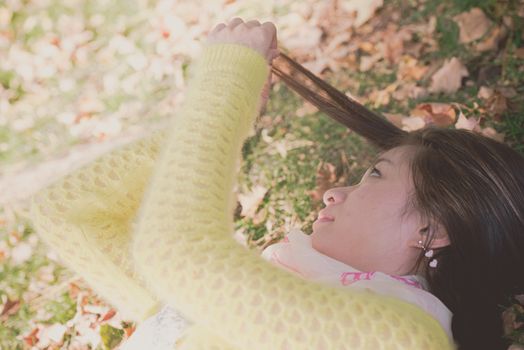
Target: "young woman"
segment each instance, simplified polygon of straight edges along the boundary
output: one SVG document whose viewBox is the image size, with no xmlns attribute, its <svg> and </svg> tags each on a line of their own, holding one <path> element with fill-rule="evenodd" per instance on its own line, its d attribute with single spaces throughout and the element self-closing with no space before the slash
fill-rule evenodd
<svg viewBox="0 0 524 350">
<path fill-rule="evenodd" d="M 460 349 L 504 349 L 499 303 L 524 290 L 523 274 L 510 272 L 515 268 L 524 266 L 524 158 L 503 144 L 467 131 L 431 127 L 407 134 L 323 82 L 281 53 L 292 71 L 286 72 L 279 65 L 272 68 L 288 85 L 325 112 L 384 150 L 357 185 L 331 189 L 324 194 L 325 208 L 321 211 L 310 236 L 293 230 L 285 241 L 269 247 L 262 254 L 271 264 L 232 241 L 232 213 L 236 203 L 232 193 L 241 147 L 266 97 L 270 62 L 277 52 L 275 27 L 270 23 L 246 22 L 238 18 L 215 28 L 191 78 L 186 99 L 171 128 L 116 151 L 75 172 L 34 197 L 32 211 L 35 228 L 71 268 L 81 274 L 97 292 L 131 318 L 141 322 L 165 307 L 160 314 L 175 310 L 189 324 L 176 349 L 218 348 L 281 349 L 373 349 L 391 346 L 406 349 L 451 349 L 451 335 Z M 324 96 L 306 87 L 304 76 L 321 89 Z"/>
</svg>

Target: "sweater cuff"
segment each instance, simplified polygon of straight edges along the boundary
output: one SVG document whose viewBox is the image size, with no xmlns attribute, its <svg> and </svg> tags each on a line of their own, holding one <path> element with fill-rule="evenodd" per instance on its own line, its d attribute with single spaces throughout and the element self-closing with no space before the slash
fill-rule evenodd
<svg viewBox="0 0 524 350">
<path fill-rule="evenodd" d="M 146 320 L 156 314 L 160 312 L 163 307 L 163 305 L 159 302 L 156 303 L 156 304 L 139 317 L 138 323 L 140 323 Z"/>
<path fill-rule="evenodd" d="M 244 87 L 248 89 L 250 94 L 260 94 L 269 74 L 269 65 L 263 55 L 254 49 L 240 44 L 226 43 L 216 43 L 212 44 L 208 44 L 203 50 L 202 54 L 195 64 L 194 67 L 195 78 L 201 78 L 208 79 L 218 72 L 237 76 L 245 84 Z"/>
</svg>

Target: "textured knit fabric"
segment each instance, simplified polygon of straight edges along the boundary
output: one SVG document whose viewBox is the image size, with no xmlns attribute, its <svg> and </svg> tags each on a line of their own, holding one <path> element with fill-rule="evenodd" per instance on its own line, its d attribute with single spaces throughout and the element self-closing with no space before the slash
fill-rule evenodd
<svg viewBox="0 0 524 350">
<path fill-rule="evenodd" d="M 141 321 L 158 312 L 162 304 L 170 305 L 192 323 L 178 349 L 451 349 L 452 345 L 438 321 L 419 307 L 393 297 L 379 295 L 355 288 L 338 288 L 306 280 L 274 265 L 237 243 L 231 234 L 234 230 L 233 211 L 236 202 L 233 190 L 241 157 L 241 148 L 256 119 L 261 91 L 269 73 L 269 65 L 257 51 L 237 44 L 215 44 L 206 47 L 192 72 L 183 106 L 173 118 L 171 127 L 109 153 L 51 185 L 33 197 L 31 209 L 35 229 L 51 247 L 57 250 L 64 263 L 83 276 L 93 289 L 133 320 Z"/>
<path fill-rule="evenodd" d="M 313 248 L 311 237 L 303 232 L 298 228 L 293 228 L 284 238 L 281 242 L 269 246 L 262 252 L 261 256 L 279 266 L 299 275 L 306 279 L 344 288 L 354 288 L 367 289 L 380 294 L 393 296 L 411 303 L 420 307 L 438 320 L 450 339 L 452 339 L 451 325 L 452 313 L 438 298 L 426 291 L 427 283 L 423 277 L 414 275 L 395 276 L 376 271 L 368 272 L 359 271 L 353 267 L 319 252 Z"/>
<path fill-rule="evenodd" d="M 261 256 L 276 265 L 306 279 L 320 282 L 343 288 L 365 288 L 380 294 L 393 296 L 411 303 L 420 307 L 438 320 L 448 335 L 452 340 L 451 325 L 452 313 L 438 298 L 426 291 L 427 283 L 421 276 L 410 275 L 404 276 L 393 276 L 378 272 L 362 272 L 344 263 L 323 254 L 314 249 L 312 245 L 311 237 L 303 232 L 298 228 L 293 228 L 280 242 L 270 245 L 262 251 Z M 167 305 L 160 312 L 141 323 L 131 337 L 120 350 L 172 350 L 183 336 L 190 325 L 176 310 Z"/>
</svg>

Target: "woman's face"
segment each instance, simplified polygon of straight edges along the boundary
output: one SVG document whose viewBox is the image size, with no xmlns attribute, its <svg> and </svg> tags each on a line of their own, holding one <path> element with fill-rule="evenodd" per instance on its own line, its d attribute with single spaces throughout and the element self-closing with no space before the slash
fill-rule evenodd
<svg viewBox="0 0 524 350">
<path fill-rule="evenodd" d="M 425 227 L 419 224 L 419 216 L 412 212 L 401 218 L 402 210 L 413 187 L 408 161 L 410 154 L 410 146 L 400 146 L 383 153 L 376 163 L 367 170 L 359 184 L 353 186 L 332 188 L 325 192 L 323 198 L 326 207 L 320 211 L 319 216 L 331 216 L 334 221 L 314 221 L 311 237 L 313 248 L 322 253 L 362 271 L 378 271 L 390 274 L 401 275 L 412 273 L 413 264 L 421 251 L 417 243 L 421 239 L 420 230 Z"/>
</svg>

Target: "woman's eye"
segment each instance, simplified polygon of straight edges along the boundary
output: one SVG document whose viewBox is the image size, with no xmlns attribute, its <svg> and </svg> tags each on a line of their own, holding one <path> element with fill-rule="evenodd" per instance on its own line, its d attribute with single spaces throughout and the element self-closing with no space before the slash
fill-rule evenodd
<svg viewBox="0 0 524 350">
<path fill-rule="evenodd" d="M 370 173 L 370 175 L 374 173 L 378 174 L 378 176 L 381 176 L 381 172 L 375 167 L 372 167 Z"/>
</svg>

